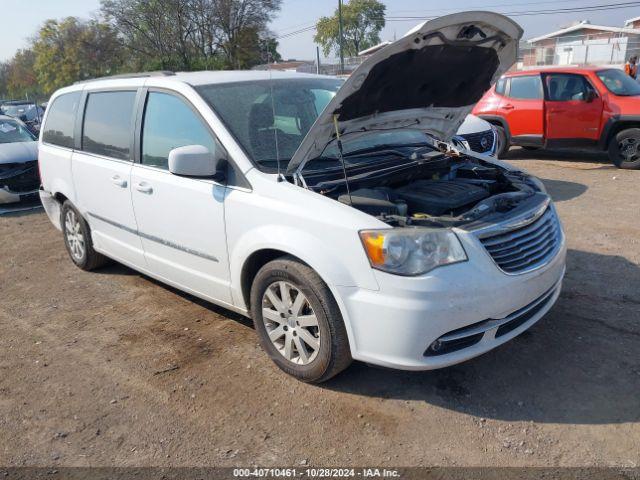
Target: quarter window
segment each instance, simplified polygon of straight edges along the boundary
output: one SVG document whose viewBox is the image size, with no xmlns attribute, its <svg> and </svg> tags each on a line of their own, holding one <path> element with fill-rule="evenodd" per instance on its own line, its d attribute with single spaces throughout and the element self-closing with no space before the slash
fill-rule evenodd
<svg viewBox="0 0 640 480">
<path fill-rule="evenodd" d="M 504 95 L 505 93 L 506 80 L 504 77 L 499 79 L 496 85 L 495 92 L 500 95 Z"/>
<path fill-rule="evenodd" d="M 92 93 L 88 95 L 85 111 L 82 140 L 82 147 L 84 151 L 122 160 L 130 160 L 130 149 L 133 127 L 133 113 L 136 95 L 136 91 L 113 91 Z"/>
<path fill-rule="evenodd" d="M 172 149 L 189 145 L 201 145 L 206 147 L 212 152 L 216 152 L 216 143 L 209 131 L 197 114 L 182 100 L 174 95 L 158 92 L 149 92 L 144 117 L 142 135 L 142 155 L 141 160 L 142 164 L 149 165 L 160 168 L 168 169 L 168 159 L 169 153 Z M 217 147 L 219 152 L 221 147 Z"/>
<path fill-rule="evenodd" d="M 74 148 L 74 137 L 75 115 L 81 96 L 81 92 L 74 92 L 72 93 L 64 94 L 57 97 L 49 108 L 46 121 L 43 130 L 43 142 L 69 148 Z"/>
<path fill-rule="evenodd" d="M 543 97 L 542 83 L 539 75 L 533 76 L 518 76 L 510 78 L 510 84 L 509 97 L 516 99 L 542 99 Z"/>
</svg>

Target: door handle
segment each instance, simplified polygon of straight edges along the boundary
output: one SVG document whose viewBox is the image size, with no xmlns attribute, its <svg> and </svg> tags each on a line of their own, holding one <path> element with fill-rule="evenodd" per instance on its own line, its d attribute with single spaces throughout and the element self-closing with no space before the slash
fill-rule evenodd
<svg viewBox="0 0 640 480">
<path fill-rule="evenodd" d="M 501 107 L 501 108 L 506 110 L 510 110 L 514 109 L 514 106 L 510 104 L 508 104 Z"/>
<path fill-rule="evenodd" d="M 137 191 L 142 192 L 140 193 L 150 194 L 154 191 L 151 185 L 146 182 L 138 182 L 135 187 Z"/>
<path fill-rule="evenodd" d="M 119 187 L 123 188 L 127 186 L 127 181 L 116 174 L 111 177 L 111 180 L 113 184 Z"/>
</svg>

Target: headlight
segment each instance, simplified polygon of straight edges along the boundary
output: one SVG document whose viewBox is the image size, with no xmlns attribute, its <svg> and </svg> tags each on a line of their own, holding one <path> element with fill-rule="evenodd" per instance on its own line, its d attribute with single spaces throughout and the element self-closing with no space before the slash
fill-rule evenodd
<svg viewBox="0 0 640 480">
<path fill-rule="evenodd" d="M 387 272 L 407 276 L 423 274 L 439 266 L 468 260 L 466 254 L 456 235 L 451 230 L 434 230 L 422 228 L 397 228 L 360 232 L 360 236 L 372 267 Z"/>
</svg>

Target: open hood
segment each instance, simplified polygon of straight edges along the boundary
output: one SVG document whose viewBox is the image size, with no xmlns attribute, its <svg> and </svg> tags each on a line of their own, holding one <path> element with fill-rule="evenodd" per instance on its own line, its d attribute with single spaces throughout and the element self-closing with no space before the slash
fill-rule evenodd
<svg viewBox="0 0 640 480">
<path fill-rule="evenodd" d="M 409 128 L 422 130 L 445 142 L 449 142 L 474 105 L 499 77 L 516 62 L 518 43 L 524 30 L 516 23 L 503 15 L 490 12 L 463 12 L 441 17 L 424 23 L 409 31 L 405 36 L 371 55 L 349 77 L 317 119 L 288 164 L 287 173 L 301 170 L 307 161 L 320 155 L 328 143 L 336 137 L 334 115 L 338 115 L 338 127 L 341 136 L 378 129 Z"/>
</svg>

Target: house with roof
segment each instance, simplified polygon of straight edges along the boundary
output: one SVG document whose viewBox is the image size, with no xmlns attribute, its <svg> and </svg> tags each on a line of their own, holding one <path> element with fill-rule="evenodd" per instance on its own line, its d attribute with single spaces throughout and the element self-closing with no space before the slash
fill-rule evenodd
<svg viewBox="0 0 640 480">
<path fill-rule="evenodd" d="M 623 27 L 604 26 L 592 24 L 586 20 L 580 21 L 556 31 L 530 39 L 522 52 L 522 68 L 543 66 L 592 65 L 623 65 L 629 57 L 635 54 L 640 54 L 640 16 L 626 21 Z"/>
<path fill-rule="evenodd" d="M 640 16 L 626 20 L 625 25 L 626 28 L 639 29 L 640 29 Z"/>
</svg>

